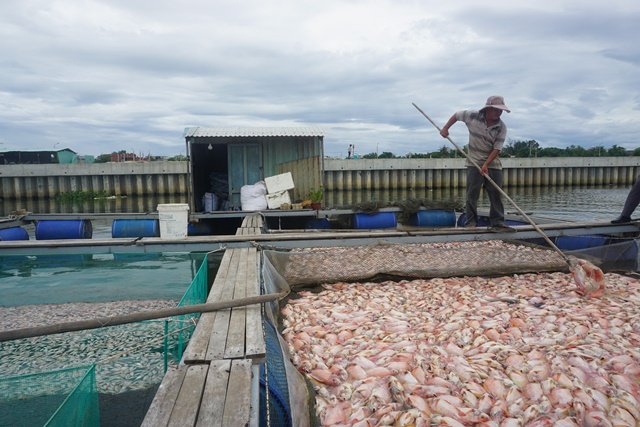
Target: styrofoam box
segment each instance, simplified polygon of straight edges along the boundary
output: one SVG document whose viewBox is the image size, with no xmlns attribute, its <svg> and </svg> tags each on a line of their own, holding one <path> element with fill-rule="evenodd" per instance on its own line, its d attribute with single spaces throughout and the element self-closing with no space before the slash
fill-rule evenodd
<svg viewBox="0 0 640 427">
<path fill-rule="evenodd" d="M 267 194 L 266 197 L 269 209 L 279 209 L 282 204 L 286 203 L 291 204 L 290 196 L 287 190 L 284 190 L 279 192 L 271 194 Z"/>
<path fill-rule="evenodd" d="M 283 174 L 267 177 L 264 179 L 267 189 L 267 194 L 272 194 L 286 190 L 294 189 L 294 185 L 291 172 L 288 172 Z"/>
</svg>

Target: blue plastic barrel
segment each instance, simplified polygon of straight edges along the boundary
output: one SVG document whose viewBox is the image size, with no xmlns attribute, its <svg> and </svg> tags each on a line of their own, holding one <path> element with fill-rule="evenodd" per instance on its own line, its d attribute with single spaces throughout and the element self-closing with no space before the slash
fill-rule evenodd
<svg viewBox="0 0 640 427">
<path fill-rule="evenodd" d="M 478 216 L 478 221 L 476 225 L 479 227 L 489 227 L 490 225 L 490 220 L 486 217 L 482 216 Z M 462 214 L 458 219 L 457 224 L 458 227 L 464 227 L 466 222 L 467 218 L 466 214 Z"/>
<path fill-rule="evenodd" d="M 192 222 L 188 223 L 187 232 L 188 236 L 194 236 L 213 235 L 213 225 L 209 222 L 201 221 L 199 222 Z"/>
<path fill-rule="evenodd" d="M 354 214 L 354 219 L 353 221 L 355 229 L 368 229 L 391 228 L 395 228 L 397 225 L 397 220 L 394 212 L 380 212 L 372 214 L 358 213 Z"/>
<path fill-rule="evenodd" d="M 90 239 L 92 236 L 92 223 L 88 220 L 43 220 L 37 222 L 36 226 L 35 235 L 37 240 L 77 239 Z"/>
<path fill-rule="evenodd" d="M 29 240 L 29 236 L 27 231 L 21 227 L 9 227 L 11 228 L 0 229 L 0 241 L 28 240 Z"/>
<path fill-rule="evenodd" d="M 609 237 L 595 234 L 593 235 L 571 236 L 561 236 L 557 238 L 555 242 L 557 247 L 562 250 L 577 250 L 584 249 L 606 245 L 609 241 Z"/>
<path fill-rule="evenodd" d="M 314 218 L 307 220 L 307 221 L 304 227 L 306 229 L 330 229 L 331 227 L 329 220 L 326 218 Z"/>
<path fill-rule="evenodd" d="M 409 224 L 413 226 L 440 227 L 451 227 L 456 225 L 456 216 L 453 211 L 435 210 L 422 210 L 410 216 Z"/>
<path fill-rule="evenodd" d="M 159 222 L 157 219 L 144 219 L 140 220 L 112 220 L 112 238 L 129 238 L 152 237 L 160 237 Z"/>
</svg>

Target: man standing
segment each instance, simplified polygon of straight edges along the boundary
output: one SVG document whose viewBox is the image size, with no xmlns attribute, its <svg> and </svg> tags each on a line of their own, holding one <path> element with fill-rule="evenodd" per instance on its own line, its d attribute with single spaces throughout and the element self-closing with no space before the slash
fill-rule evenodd
<svg viewBox="0 0 640 427">
<path fill-rule="evenodd" d="M 353 148 L 352 144 L 349 144 L 348 149 L 348 154 L 347 159 L 351 159 L 352 151 L 352 146 Z"/>
<path fill-rule="evenodd" d="M 516 230 L 505 225 L 504 218 L 504 209 L 500 191 L 491 184 L 484 176 L 490 177 L 501 189 L 503 181 L 502 165 L 498 155 L 504 144 L 508 128 L 500 118 L 503 111 L 510 112 L 505 104 L 502 96 L 490 96 L 485 105 L 479 110 L 464 110 L 456 112 L 448 121 L 439 133 L 446 138 L 449 134 L 449 128 L 458 121 L 465 122 L 469 131 L 468 156 L 466 163 L 467 169 L 466 202 L 465 206 L 466 220 L 465 227 L 476 228 L 478 221 L 477 204 L 483 182 L 490 200 L 490 217 L 491 231 L 502 232 Z M 475 166 L 474 162 L 480 169 Z"/>
<path fill-rule="evenodd" d="M 617 218 L 611 221 L 611 223 L 616 224 L 626 223 L 632 221 L 631 216 L 632 214 L 640 203 L 640 176 L 638 176 L 637 180 L 628 194 L 620 216 Z"/>
</svg>

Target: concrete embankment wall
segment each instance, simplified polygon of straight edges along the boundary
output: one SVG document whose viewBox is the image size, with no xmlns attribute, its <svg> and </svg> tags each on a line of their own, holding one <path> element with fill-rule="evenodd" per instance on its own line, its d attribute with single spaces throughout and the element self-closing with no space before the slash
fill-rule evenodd
<svg viewBox="0 0 640 427">
<path fill-rule="evenodd" d="M 0 165 L 0 198 L 9 199 L 32 198 L 53 198 L 56 194 L 76 191 L 99 192 L 104 191 L 111 195 L 141 195 L 188 194 L 187 162 L 125 162 L 121 163 L 89 164 L 7 165 Z M 326 191 L 345 190 L 382 190 L 436 188 L 463 188 L 466 184 L 466 170 L 463 158 L 453 159 L 392 159 L 324 160 L 324 187 Z M 640 157 L 601 157 L 597 158 L 509 158 L 503 159 L 505 187 L 514 186 L 574 186 L 597 185 L 632 185 L 640 173 Z"/>
<path fill-rule="evenodd" d="M 0 198 L 12 199 L 25 198 L 51 198 L 57 194 L 77 191 L 90 192 L 99 192 L 104 191 L 111 195 L 186 194 L 188 189 L 187 162 L 124 162 L 118 163 L 83 164 L 58 164 L 4 165 L 0 166 Z"/>
<path fill-rule="evenodd" d="M 465 159 L 392 159 L 324 160 L 324 186 L 326 191 L 345 190 L 379 190 L 464 187 L 466 183 L 466 174 Z M 629 185 L 634 183 L 640 173 L 640 157 L 582 157 L 580 158 L 508 158 L 502 159 L 504 174 L 504 186 L 574 186 L 597 185 Z"/>
</svg>

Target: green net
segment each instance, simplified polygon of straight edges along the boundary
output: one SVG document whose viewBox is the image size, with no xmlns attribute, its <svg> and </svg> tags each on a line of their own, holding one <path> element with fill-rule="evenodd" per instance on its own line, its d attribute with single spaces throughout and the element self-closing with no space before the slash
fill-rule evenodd
<svg viewBox="0 0 640 427">
<path fill-rule="evenodd" d="M 197 315 L 186 315 L 172 318 L 138 322 L 128 324 L 0 342 L 0 378 L 0 405 L 0 426 L 69 426 L 99 425 L 101 419 L 108 424 L 116 419 L 136 420 L 139 415 L 137 409 L 130 409 L 110 419 L 113 409 L 126 401 L 142 399 L 149 393 L 155 393 L 155 387 L 163 378 L 163 368 L 170 360 L 179 361 L 193 329 Z M 38 306 L 36 311 L 33 306 L 4 307 L 1 329 L 12 329 L 24 324 L 24 319 L 29 319 L 29 325 L 42 325 L 62 319 L 83 320 L 88 316 L 123 315 L 138 311 L 151 311 L 176 306 L 176 300 L 150 300 L 142 301 L 128 300 L 96 303 L 47 304 Z M 178 305 L 198 304 L 205 301 L 208 287 L 206 258 L 198 267 L 193 280 Z M 95 405 L 95 414 L 85 409 L 88 404 Z M 167 340 L 167 331 L 171 334 Z"/>
<path fill-rule="evenodd" d="M 4 378 L 0 379 L 0 412 L 3 416 L 0 420 L 0 426 L 100 426 L 100 418 L 95 371 L 95 365 L 91 365 L 41 373 Z"/>
<path fill-rule="evenodd" d="M 200 313 L 193 313 L 171 317 L 165 321 L 165 338 L 164 343 L 165 365 L 165 373 L 169 364 L 176 364 L 180 361 L 200 315 Z M 205 259 L 187 290 L 178 305 L 179 306 L 198 304 L 205 303 L 208 291 L 208 263 L 205 256 Z"/>
</svg>

